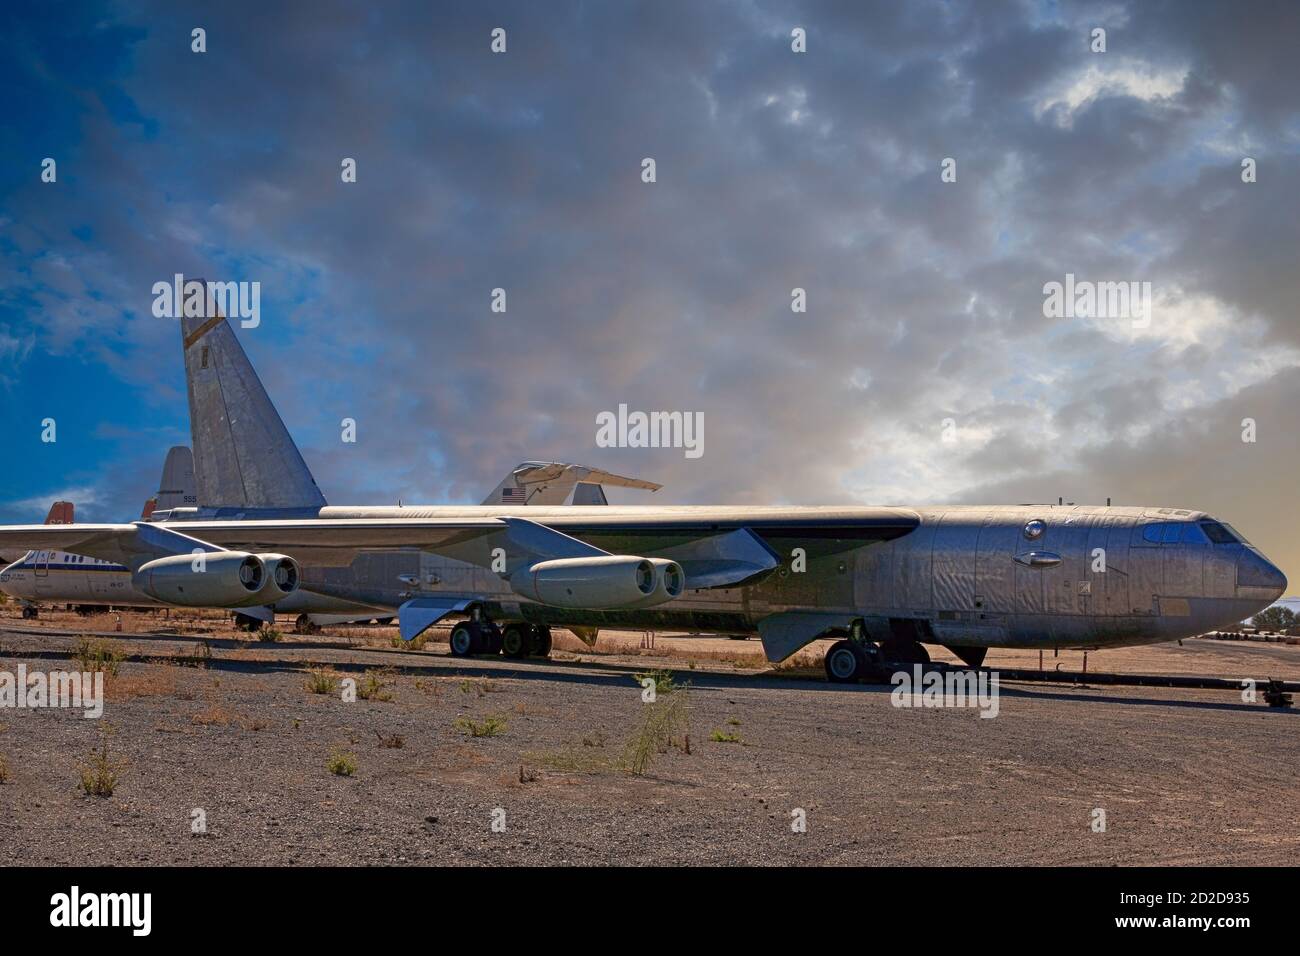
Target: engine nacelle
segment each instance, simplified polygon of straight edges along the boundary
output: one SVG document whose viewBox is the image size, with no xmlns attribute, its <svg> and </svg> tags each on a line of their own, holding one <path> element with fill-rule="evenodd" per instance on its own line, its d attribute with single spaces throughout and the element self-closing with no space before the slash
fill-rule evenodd
<svg viewBox="0 0 1300 956">
<path fill-rule="evenodd" d="M 296 591 L 300 581 L 300 572 L 295 560 L 285 555 L 271 553 L 267 553 L 257 555 L 262 561 L 266 570 L 265 583 L 258 595 L 260 604 L 273 604 Z"/>
<path fill-rule="evenodd" d="M 685 589 L 685 575 L 680 565 L 673 561 L 661 558 L 647 558 L 655 570 L 655 589 L 651 594 L 629 607 L 646 607 L 660 604 L 679 597 Z"/>
<path fill-rule="evenodd" d="M 630 556 L 603 556 L 548 560 L 517 571 L 508 580 L 515 593 L 540 603 L 567 608 L 611 609 L 643 607 L 665 602 L 680 594 L 684 584 L 684 575 L 674 562 Z"/>
<path fill-rule="evenodd" d="M 144 564 L 133 576 L 132 582 L 137 589 L 160 601 L 180 606 L 229 608 L 254 606 L 269 603 L 296 589 L 299 576 L 296 563 L 283 555 L 260 556 L 238 551 L 222 551 L 190 555 L 178 555 L 157 559 Z M 268 559 L 275 563 L 268 569 Z"/>
</svg>

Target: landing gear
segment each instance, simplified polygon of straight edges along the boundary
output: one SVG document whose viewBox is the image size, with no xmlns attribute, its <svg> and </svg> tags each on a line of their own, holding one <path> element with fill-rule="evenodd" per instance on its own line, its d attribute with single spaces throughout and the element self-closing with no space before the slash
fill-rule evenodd
<svg viewBox="0 0 1300 956">
<path fill-rule="evenodd" d="M 881 643 L 880 650 L 881 656 L 890 663 L 907 665 L 920 664 L 927 664 L 931 662 L 928 652 L 924 646 L 918 642 L 912 641 L 891 641 Z"/>
<path fill-rule="evenodd" d="M 297 616 L 294 625 L 294 633 L 302 635 L 311 635 L 320 632 L 320 626 L 314 623 L 306 613 Z"/>
<path fill-rule="evenodd" d="M 502 654 L 509 658 L 521 658 L 528 655 L 530 643 L 532 626 L 520 623 L 512 623 L 505 628 L 502 635 Z"/>
<path fill-rule="evenodd" d="M 252 633 L 259 631 L 263 623 L 260 619 L 247 615 L 236 613 L 234 617 L 235 626 L 239 629 Z"/>
<path fill-rule="evenodd" d="M 881 669 L 879 653 L 874 644 L 856 642 L 849 640 L 841 640 L 834 644 L 825 655 L 824 664 L 828 680 L 837 683 L 850 683 L 878 675 Z"/>
<path fill-rule="evenodd" d="M 466 657 L 472 653 L 476 642 L 476 633 L 477 629 L 472 622 L 463 622 L 456 625 L 451 632 L 449 640 L 451 655 L 459 657 Z"/>
<path fill-rule="evenodd" d="M 530 646 L 530 655 L 536 657 L 547 658 L 551 653 L 553 641 L 549 627 L 536 625 L 533 629 L 533 636 Z"/>
<path fill-rule="evenodd" d="M 506 626 L 501 636 L 501 653 L 508 658 L 517 659 L 529 656 L 548 657 L 552 647 L 552 635 L 549 627 L 534 625 L 524 622 L 515 622 Z"/>
<path fill-rule="evenodd" d="M 21 617 L 24 619 L 33 619 L 37 618 L 39 613 L 37 608 L 33 606 L 23 606 L 21 613 Z"/>
<path fill-rule="evenodd" d="M 503 648 L 503 634 L 493 622 L 481 620 L 470 620 L 458 623 L 452 630 L 449 641 L 452 656 L 463 657 L 480 654 L 497 653 Z"/>
</svg>

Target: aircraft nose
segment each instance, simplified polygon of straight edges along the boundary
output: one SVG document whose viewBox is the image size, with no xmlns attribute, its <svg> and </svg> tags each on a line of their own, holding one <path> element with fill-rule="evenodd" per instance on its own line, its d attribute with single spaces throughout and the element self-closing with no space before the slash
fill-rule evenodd
<svg viewBox="0 0 1300 956">
<path fill-rule="evenodd" d="M 1254 548 L 1244 548 L 1239 558 L 1237 569 L 1237 589 L 1250 589 L 1254 592 L 1251 596 L 1262 596 L 1261 591 L 1271 592 L 1270 603 L 1283 595 L 1287 586 L 1287 579 L 1280 569 Z"/>
</svg>

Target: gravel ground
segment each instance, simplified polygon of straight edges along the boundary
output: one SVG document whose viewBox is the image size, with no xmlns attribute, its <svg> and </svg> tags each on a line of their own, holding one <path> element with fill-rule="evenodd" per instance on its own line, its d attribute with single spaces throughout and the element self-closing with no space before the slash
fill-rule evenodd
<svg viewBox="0 0 1300 956">
<path fill-rule="evenodd" d="M 756 666 L 756 642 L 658 640 L 653 659 L 625 634 L 625 653 L 601 656 L 563 652 L 553 662 L 454 661 L 435 640 L 420 652 L 390 649 L 387 631 L 353 629 L 268 644 L 235 639 L 220 621 L 187 619 L 169 623 L 181 636 L 124 632 L 110 637 L 129 656 L 110 685 L 102 721 L 65 710 L 0 710 L 0 749 L 9 777 L 0 787 L 0 864 L 823 864 L 1289 864 L 1300 842 L 1298 713 L 1243 703 L 1231 692 L 1003 685 L 996 719 L 982 719 L 975 709 L 907 709 L 891 706 L 889 687 L 840 686 Z M 1089 668 L 1298 678 L 1300 647 L 1200 641 L 1090 655 Z M 0 620 L 0 671 L 65 669 L 81 631 L 105 629 L 107 620 L 53 616 L 25 623 L 8 609 Z M 627 771 L 625 755 L 648 718 L 634 672 L 669 666 L 687 690 L 663 694 L 689 718 L 689 754 L 683 733 L 638 776 Z M 357 679 L 379 667 L 389 701 L 308 692 L 305 669 L 322 663 Z M 121 776 L 111 797 L 83 796 L 78 773 L 104 740 Z M 354 776 L 333 775 L 326 764 L 337 752 L 355 755 Z M 492 716 L 505 721 L 499 735 L 472 737 L 465 719 L 481 725 Z M 1026 654 L 994 657 L 1005 666 L 1027 666 Z M 204 811 L 207 833 L 192 834 L 194 811 Z M 1106 832 L 1090 828 L 1096 808 L 1106 811 Z M 126 630 L 160 626 L 155 618 L 134 618 Z M 194 659 L 205 629 L 211 657 Z M 1064 670 L 1078 667 L 1078 654 L 1059 658 Z M 801 811 L 807 832 L 791 828 Z M 403 747 L 380 745 L 397 734 Z"/>
</svg>

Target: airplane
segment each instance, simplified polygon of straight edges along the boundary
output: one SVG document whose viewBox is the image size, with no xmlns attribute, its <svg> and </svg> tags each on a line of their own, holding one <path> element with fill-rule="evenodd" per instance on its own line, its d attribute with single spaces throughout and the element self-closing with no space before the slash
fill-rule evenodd
<svg viewBox="0 0 1300 956">
<path fill-rule="evenodd" d="M 517 505 L 360 507 L 320 505 L 286 516 L 220 514 L 145 523 L 0 527 L 0 548 L 62 549 L 130 567 L 134 586 L 169 604 L 239 608 L 278 604 L 299 589 L 395 610 L 403 639 L 410 640 L 444 618 L 457 618 L 449 639 L 453 655 L 500 653 L 512 658 L 550 653 L 550 627 L 566 627 L 591 644 L 602 627 L 759 635 L 768 660 L 781 662 L 820 637 L 836 639 L 823 660 L 828 679 L 842 683 L 885 674 L 893 666 L 929 661 L 926 645 L 941 645 L 975 668 L 991 647 L 1098 648 L 1179 640 L 1235 623 L 1272 604 L 1287 587 L 1284 574 L 1231 526 L 1204 512 L 1179 508 L 1033 504 L 918 507 L 544 506 L 522 513 Z M 233 333 L 224 319 L 182 318 L 187 364 L 198 348 L 219 365 L 232 360 Z M 247 414 L 247 379 L 231 376 L 239 385 L 227 401 Z"/>
</svg>

